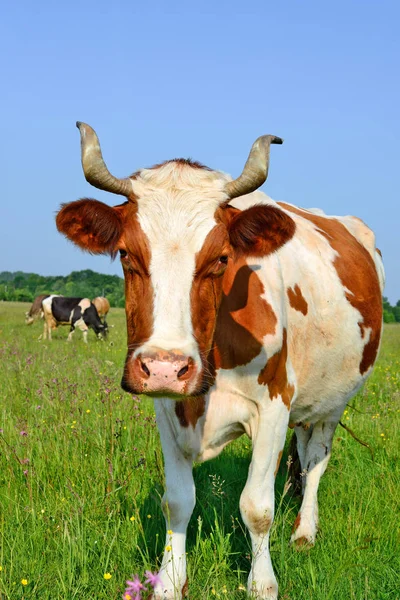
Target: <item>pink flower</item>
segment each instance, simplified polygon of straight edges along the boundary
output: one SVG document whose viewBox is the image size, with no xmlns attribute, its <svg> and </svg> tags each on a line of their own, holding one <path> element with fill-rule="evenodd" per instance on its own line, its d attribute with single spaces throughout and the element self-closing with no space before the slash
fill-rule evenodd
<svg viewBox="0 0 400 600">
<path fill-rule="evenodd" d="M 141 582 L 138 576 L 139 575 L 135 575 L 133 580 L 126 580 L 127 588 L 125 591 L 125 595 L 128 594 L 132 596 L 135 595 L 134 600 L 140 600 L 141 596 L 140 592 L 142 591 L 140 590 L 147 591 L 147 589 Z"/>
<path fill-rule="evenodd" d="M 146 570 L 145 573 L 146 580 L 145 581 L 146 584 L 150 584 L 153 588 L 157 586 L 155 585 L 161 584 L 161 580 L 158 574 L 156 573 L 153 574 L 151 571 Z"/>
<path fill-rule="evenodd" d="M 25 430 L 21 430 L 23 431 L 20 431 L 20 435 L 23 436 L 27 436 L 28 434 Z"/>
</svg>

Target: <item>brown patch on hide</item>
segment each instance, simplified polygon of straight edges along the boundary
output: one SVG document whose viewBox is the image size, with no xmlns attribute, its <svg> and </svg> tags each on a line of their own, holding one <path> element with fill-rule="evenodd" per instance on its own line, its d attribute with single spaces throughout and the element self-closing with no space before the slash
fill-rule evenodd
<svg viewBox="0 0 400 600">
<path fill-rule="evenodd" d="M 293 533 L 297 530 L 300 525 L 301 521 L 301 513 L 299 512 L 295 520 L 293 525 L 292 532 Z"/>
<path fill-rule="evenodd" d="M 246 524 L 250 530 L 252 532 L 259 535 L 266 534 L 269 530 L 272 524 L 272 519 L 268 511 L 266 510 L 262 512 L 260 510 L 254 503 L 251 499 L 248 499 L 246 505 L 245 511 L 246 519 Z"/>
<path fill-rule="evenodd" d="M 184 427 L 188 427 L 190 425 L 195 429 L 198 421 L 203 415 L 205 411 L 206 402 L 204 396 L 198 397 L 185 398 L 184 400 L 175 402 L 175 412 L 181 426 Z"/>
<path fill-rule="evenodd" d="M 221 256 L 229 256 L 231 252 L 228 236 L 224 226 L 220 223 L 208 233 L 201 249 L 196 256 L 195 276 L 193 282 L 191 292 L 191 318 L 195 338 L 198 344 L 199 352 L 202 357 L 207 357 L 211 349 L 215 329 L 217 321 L 217 314 L 222 296 L 223 276 L 227 264 L 222 264 L 219 260 Z"/>
<path fill-rule="evenodd" d="M 281 450 L 278 455 L 276 467 L 274 472 L 274 476 L 275 478 L 278 472 L 281 460 L 283 454 L 283 450 Z"/>
<path fill-rule="evenodd" d="M 261 385 L 267 385 L 268 387 L 270 398 L 272 400 L 280 395 L 285 406 L 290 410 L 290 405 L 294 392 L 294 385 L 288 383 L 286 366 L 288 353 L 287 336 L 287 332 L 285 328 L 283 330 L 283 336 L 281 349 L 270 358 L 268 360 L 265 366 L 261 371 L 258 377 L 258 383 Z"/>
<path fill-rule="evenodd" d="M 223 277 L 222 294 L 222 300 L 218 314 L 214 337 L 214 346 L 212 351 L 211 362 L 217 368 L 230 369 L 247 364 L 261 352 L 264 335 L 275 333 L 277 320 L 272 308 L 261 296 L 264 292 L 264 287 L 257 274 L 257 265 L 249 266 L 244 258 L 240 258 L 234 261 L 230 261 Z"/>
<path fill-rule="evenodd" d="M 364 338 L 365 329 L 370 329 L 369 341 L 365 344 L 359 367 L 360 373 L 364 374 L 374 363 L 376 359 L 380 341 L 382 322 L 382 299 L 378 275 L 374 261 L 368 251 L 348 230 L 342 223 L 334 219 L 314 214 L 284 203 L 278 203 L 285 209 L 306 219 L 314 224 L 321 235 L 326 238 L 330 245 L 337 253 L 333 263 L 343 287 L 346 299 L 360 314 L 362 318 L 359 322 L 361 337 Z"/>
<path fill-rule="evenodd" d="M 304 315 L 306 315 L 308 311 L 308 305 L 302 294 L 300 287 L 296 284 L 293 289 L 289 287 L 287 290 L 290 306 Z"/>
</svg>

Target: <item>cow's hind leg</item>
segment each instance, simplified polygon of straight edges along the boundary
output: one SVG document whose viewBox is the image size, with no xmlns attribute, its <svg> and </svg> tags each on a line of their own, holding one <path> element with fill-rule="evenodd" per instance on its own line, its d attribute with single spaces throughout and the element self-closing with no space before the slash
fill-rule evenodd
<svg viewBox="0 0 400 600">
<path fill-rule="evenodd" d="M 301 427 L 295 429 L 298 442 L 298 450 L 303 472 L 303 498 L 300 510 L 295 521 L 291 541 L 296 543 L 298 546 L 314 544 L 317 531 L 318 521 L 318 505 L 317 496 L 319 483 L 330 459 L 333 436 L 338 422 L 336 418 L 333 420 L 326 420 L 316 423 L 312 428 L 311 435 L 307 443 L 307 431 L 300 432 Z"/>
</svg>

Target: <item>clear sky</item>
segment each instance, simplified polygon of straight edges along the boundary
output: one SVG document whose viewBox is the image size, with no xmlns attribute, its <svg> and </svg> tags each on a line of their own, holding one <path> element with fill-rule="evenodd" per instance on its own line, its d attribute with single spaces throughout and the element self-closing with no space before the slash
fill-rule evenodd
<svg viewBox="0 0 400 600">
<path fill-rule="evenodd" d="M 172 157 L 188 156 L 237 176 L 241 171 L 252 143 L 260 134 L 271 133 L 285 138 L 285 145 L 272 147 L 270 173 L 264 190 L 274 198 L 307 207 L 319 207 L 329 214 L 356 214 L 376 231 L 378 247 L 382 250 L 387 272 L 386 294 L 393 303 L 400 298 L 399 236 L 400 174 L 400 4 L 397 0 L 271 1 L 204 0 L 200 2 L 117 0 L 94 0 L 62 2 L 7 1 L 2 5 L 0 22 L 1 112 L 0 160 L 1 168 L 0 270 L 24 270 L 49 276 L 87 268 L 101 272 L 122 274 L 118 262 L 111 263 L 109 257 L 93 257 L 80 252 L 55 231 L 54 215 L 60 203 L 90 196 L 116 205 L 121 199 L 88 186 L 81 171 L 79 134 L 74 122 L 79 119 L 92 125 L 99 135 L 106 161 L 112 173 L 120 177 Z"/>
</svg>

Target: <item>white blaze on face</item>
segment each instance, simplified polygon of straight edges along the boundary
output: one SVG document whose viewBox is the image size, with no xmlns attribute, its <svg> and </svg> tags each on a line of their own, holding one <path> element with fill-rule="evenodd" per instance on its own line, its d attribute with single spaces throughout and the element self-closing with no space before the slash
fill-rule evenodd
<svg viewBox="0 0 400 600">
<path fill-rule="evenodd" d="M 196 342 L 193 336 L 190 295 L 195 271 L 195 256 L 201 249 L 207 235 L 216 224 L 214 215 L 221 201 L 225 199 L 223 189 L 226 179 L 219 173 L 174 163 L 169 163 L 157 169 L 142 171 L 139 179 L 133 182 L 134 191 L 138 198 L 138 220 L 149 241 L 150 251 L 150 273 L 154 296 L 153 317 L 153 331 L 150 339 L 134 353 L 137 355 L 154 347 L 166 350 L 178 350 L 198 361 L 199 357 Z"/>
</svg>

